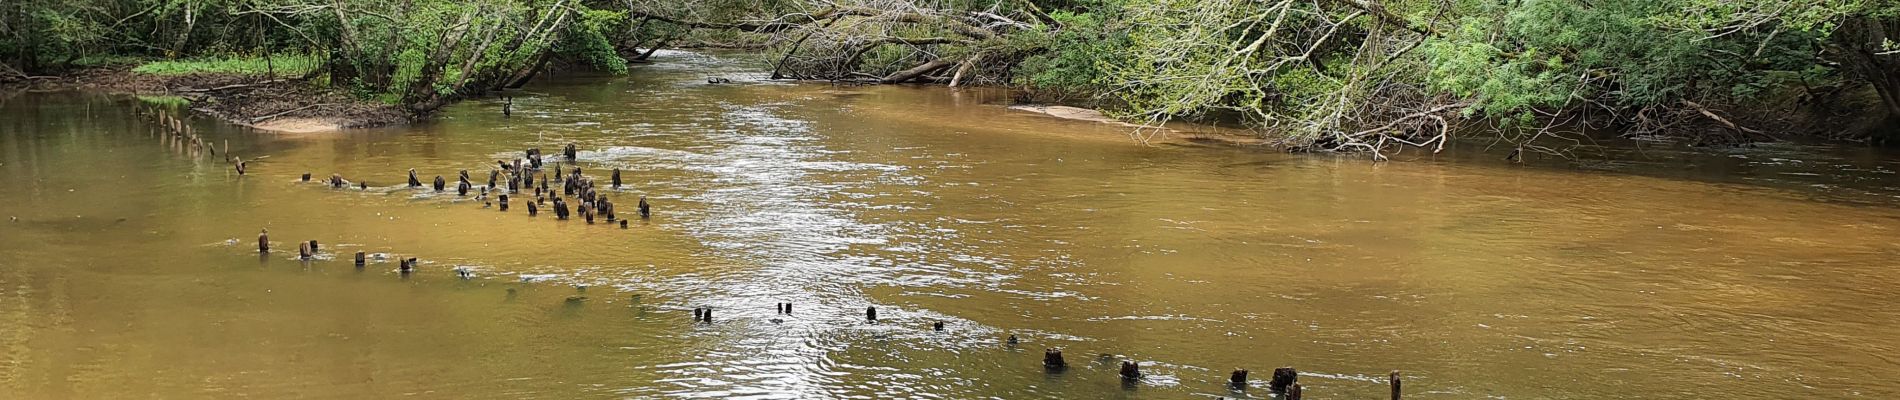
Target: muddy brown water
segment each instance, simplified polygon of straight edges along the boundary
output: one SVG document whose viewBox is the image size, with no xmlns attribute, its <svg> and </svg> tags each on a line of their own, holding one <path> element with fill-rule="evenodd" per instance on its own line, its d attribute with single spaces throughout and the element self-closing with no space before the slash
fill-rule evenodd
<svg viewBox="0 0 1900 400">
<path fill-rule="evenodd" d="M 511 119 L 493 98 L 464 102 L 427 125 L 317 136 L 264 134 L 194 118 L 193 130 L 253 161 L 241 178 L 215 156 L 180 153 L 130 99 L 85 93 L 20 93 L 0 109 L 0 286 L 0 398 L 1212 398 L 1264 398 L 1271 368 L 1296 366 L 1309 399 L 1384 398 L 1386 372 L 1404 371 L 1408 399 L 1900 398 L 1900 194 L 1900 159 L 1880 151 L 1789 145 L 1720 150 L 1663 150 L 1578 165 L 1508 166 L 1493 152 L 1374 165 L 1357 158 L 1294 156 L 1243 148 L 1130 144 L 1120 128 L 1007 111 L 1002 93 L 925 88 L 766 84 L 705 85 L 705 75 L 758 78 L 747 65 L 688 53 L 671 53 L 627 77 L 555 76 L 520 93 Z M 407 167 L 449 179 L 465 168 L 481 182 L 496 159 L 578 143 L 580 168 L 604 180 L 608 168 L 622 168 L 629 187 L 608 194 L 625 209 L 646 194 L 656 214 L 629 227 L 528 217 L 519 205 L 504 213 L 463 197 L 401 188 Z M 296 182 L 304 172 L 368 181 L 368 191 Z M 1039 365 L 1044 347 L 1064 348 L 1071 368 L 1050 374 Z M 1120 359 L 1139 360 L 1147 377 L 1129 384 L 1114 376 Z M 1234 367 L 1253 370 L 1254 385 L 1235 392 L 1222 384 Z M 317 261 L 295 260 L 295 241 L 316 239 L 323 247 Z M 253 244 L 259 228 L 269 228 L 277 251 L 260 257 Z M 348 259 L 356 250 L 391 255 L 357 270 Z M 405 278 L 392 258 L 418 257 L 421 269 Z M 695 306 L 716 310 L 711 325 L 691 322 Z M 863 322 L 866 306 L 879 307 L 880 324 Z M 777 302 L 793 302 L 793 315 L 776 315 Z"/>
</svg>

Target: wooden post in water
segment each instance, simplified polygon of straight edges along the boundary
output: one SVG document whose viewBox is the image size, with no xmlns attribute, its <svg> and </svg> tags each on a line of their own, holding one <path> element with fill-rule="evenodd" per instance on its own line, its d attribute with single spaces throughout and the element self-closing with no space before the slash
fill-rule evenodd
<svg viewBox="0 0 1900 400">
<path fill-rule="evenodd" d="M 878 321 L 877 314 L 877 310 L 875 306 L 867 307 L 866 313 L 866 317 L 868 321 L 874 323 Z"/>
<path fill-rule="evenodd" d="M 945 326 L 942 321 L 935 321 L 933 324 L 933 330 L 940 332 L 944 330 Z"/>
<path fill-rule="evenodd" d="M 1047 348 L 1045 351 L 1044 365 L 1046 369 L 1057 370 L 1062 369 L 1066 367 L 1066 363 L 1063 357 L 1061 350 L 1056 348 Z"/>
<path fill-rule="evenodd" d="M 1122 361 L 1121 368 L 1119 374 L 1124 380 L 1138 380 L 1142 375 L 1139 369 L 1139 363 L 1132 361 Z"/>
<path fill-rule="evenodd" d="M 269 242 L 267 229 L 261 229 L 257 241 L 259 253 L 269 253 Z"/>
<path fill-rule="evenodd" d="M 1287 395 L 1283 398 L 1286 400 L 1300 400 L 1302 396 L 1303 389 L 1302 385 L 1296 383 L 1291 386 L 1288 390 Z"/>
<path fill-rule="evenodd" d="M 1235 388 L 1244 388 L 1249 374 L 1249 371 L 1245 369 L 1235 369 L 1230 376 L 1230 385 Z"/>
<path fill-rule="evenodd" d="M 317 240 L 310 240 L 309 245 L 313 253 L 320 252 L 319 244 Z"/>
<path fill-rule="evenodd" d="M 366 265 L 366 255 L 364 251 L 359 251 L 355 253 L 354 260 L 354 265 L 360 267 Z"/>
<path fill-rule="evenodd" d="M 1389 374 L 1390 390 L 1391 400 L 1400 400 L 1401 396 L 1401 389 L 1402 385 L 1400 371 L 1394 370 Z"/>
<path fill-rule="evenodd" d="M 1285 393 L 1289 387 L 1297 383 L 1297 370 L 1291 367 L 1281 367 L 1275 369 L 1269 384 L 1270 391 L 1276 393 Z"/>
<path fill-rule="evenodd" d="M 312 255 L 312 250 L 309 242 L 301 242 L 299 246 L 299 258 L 303 260 L 309 260 Z"/>
</svg>

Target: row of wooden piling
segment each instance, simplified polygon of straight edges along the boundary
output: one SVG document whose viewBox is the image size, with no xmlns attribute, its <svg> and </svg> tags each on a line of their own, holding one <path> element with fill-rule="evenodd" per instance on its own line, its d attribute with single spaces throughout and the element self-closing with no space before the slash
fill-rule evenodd
<svg viewBox="0 0 1900 400">
<path fill-rule="evenodd" d="M 298 259 L 305 261 L 313 260 L 320 251 L 320 241 L 314 240 L 299 241 Z M 271 250 L 271 243 L 267 227 L 260 230 L 257 241 L 257 249 L 260 254 L 268 254 Z M 398 271 L 404 274 L 414 272 L 419 262 L 419 258 L 398 258 L 399 264 Z M 367 253 L 363 251 L 354 252 L 353 261 L 354 265 L 359 268 L 366 266 L 368 260 Z M 463 274 L 464 280 L 472 276 Z M 458 270 L 459 275 L 464 271 Z"/>
<path fill-rule="evenodd" d="M 1298 383 L 1298 371 L 1291 367 L 1274 368 L 1267 385 L 1269 391 L 1282 400 L 1300 400 L 1303 395 L 1303 386 Z M 1063 372 L 1068 366 L 1061 348 L 1046 348 L 1042 364 L 1051 373 Z M 1138 382 L 1144 375 L 1139 361 L 1123 360 L 1117 373 L 1120 378 L 1131 383 Z M 1243 390 L 1249 386 L 1250 371 L 1246 369 L 1236 369 L 1230 373 L 1227 383 L 1233 390 Z M 321 249 L 318 240 L 299 241 L 299 259 L 310 260 Z M 1399 371 L 1392 371 L 1388 376 L 1391 400 L 1400 400 L 1402 391 L 1402 379 Z M 693 319 L 695 323 L 714 323 L 713 307 L 693 307 Z M 399 258 L 399 270 L 404 276 L 415 271 L 418 263 L 417 258 Z M 270 253 L 270 242 L 267 229 L 260 231 L 257 244 L 260 253 Z M 878 307 L 866 306 L 864 313 L 865 322 L 874 324 L 879 323 Z M 789 302 L 775 303 L 775 312 L 780 315 L 792 315 L 793 304 Z M 359 251 L 354 254 L 353 264 L 359 268 L 364 267 L 367 261 L 365 252 Z M 936 320 L 931 323 L 933 331 L 944 332 L 947 326 L 942 320 Z M 466 269 L 456 268 L 457 276 L 463 279 L 472 279 L 472 273 Z M 1011 347 L 1020 343 L 1020 339 L 1012 333 L 1005 340 Z M 568 303 L 578 303 L 586 298 L 582 296 L 574 296 L 567 299 Z M 782 322 L 775 318 L 773 322 Z"/>
<path fill-rule="evenodd" d="M 213 156 L 224 154 L 224 161 L 237 163 L 231 155 L 229 141 L 223 141 L 223 151 L 202 136 L 186 121 L 170 113 L 161 111 L 155 108 L 136 108 L 134 114 L 148 119 L 155 128 L 150 131 L 164 141 L 165 145 L 194 159 L 207 154 Z M 240 166 L 238 171 L 241 175 L 244 171 Z"/>
</svg>

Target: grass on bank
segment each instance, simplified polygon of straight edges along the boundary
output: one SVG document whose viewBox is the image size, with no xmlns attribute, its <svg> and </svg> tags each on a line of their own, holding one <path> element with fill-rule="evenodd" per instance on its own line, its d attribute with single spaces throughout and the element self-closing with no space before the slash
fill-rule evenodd
<svg viewBox="0 0 1900 400">
<path fill-rule="evenodd" d="M 172 107 L 184 107 L 189 105 L 189 100 L 179 96 L 149 96 L 141 95 L 135 97 L 140 101 L 144 103 L 157 106 Z"/>
<path fill-rule="evenodd" d="M 219 58 L 206 58 L 182 60 L 172 60 L 147 62 L 132 69 L 136 73 L 159 75 L 183 75 L 203 73 L 250 75 L 265 75 L 273 72 L 278 77 L 292 77 L 301 76 L 321 66 L 319 58 L 310 55 L 288 54 L 277 54 L 267 61 L 262 57 L 247 57 L 231 56 Z"/>
</svg>

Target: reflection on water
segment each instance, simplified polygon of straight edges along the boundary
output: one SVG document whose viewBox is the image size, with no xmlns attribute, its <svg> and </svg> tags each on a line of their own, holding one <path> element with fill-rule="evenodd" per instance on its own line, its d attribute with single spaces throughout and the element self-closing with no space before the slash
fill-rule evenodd
<svg viewBox="0 0 1900 400">
<path fill-rule="evenodd" d="M 1005 94 L 980 90 L 744 83 L 759 72 L 725 59 L 675 52 L 627 77 L 556 77 L 516 96 L 516 114 L 503 119 L 496 99 L 452 106 L 437 123 L 332 136 L 272 135 L 193 120 L 195 130 L 252 162 L 242 178 L 215 157 L 179 153 L 128 99 L 73 93 L 23 94 L 0 104 L 0 281 L 0 398 L 234 397 L 631 398 L 1104 398 L 1265 397 L 1265 371 L 1291 364 L 1314 398 L 1379 398 L 1387 371 L 1404 371 L 1409 398 L 1884 398 L 1900 396 L 1900 352 L 1891 343 L 1900 319 L 1895 158 L 1875 151 L 1796 146 L 1641 155 L 1574 168 L 1510 166 L 1486 156 L 1380 164 L 1229 148 L 1130 145 L 1119 128 L 1005 111 Z M 629 186 L 605 194 L 624 206 L 647 195 L 656 213 L 625 228 L 485 208 L 469 198 L 403 188 L 404 170 L 415 167 L 426 180 L 468 169 L 475 176 L 533 146 L 554 152 L 568 142 L 581 148 L 576 165 L 597 178 L 621 168 Z M 305 172 L 365 181 L 369 191 L 297 182 Z M 1052 375 L 1038 365 L 1043 347 L 1064 348 L 1072 368 Z M 281 248 L 310 238 L 323 242 L 323 258 L 301 262 Z M 1131 387 L 1114 376 L 1120 359 L 1140 360 L 1148 376 Z M 1232 368 L 1251 368 L 1258 383 L 1241 393 L 1222 385 Z M 251 241 L 266 227 L 280 251 L 259 257 Z M 394 270 L 397 257 L 420 257 L 421 271 L 404 277 Z M 389 254 L 358 269 L 348 260 L 355 251 Z M 691 323 L 695 307 L 712 307 L 716 323 Z M 706 75 L 733 76 L 740 85 L 705 85 Z M 869 306 L 879 307 L 880 323 L 863 321 Z M 778 302 L 793 302 L 792 316 L 771 310 Z"/>
</svg>

